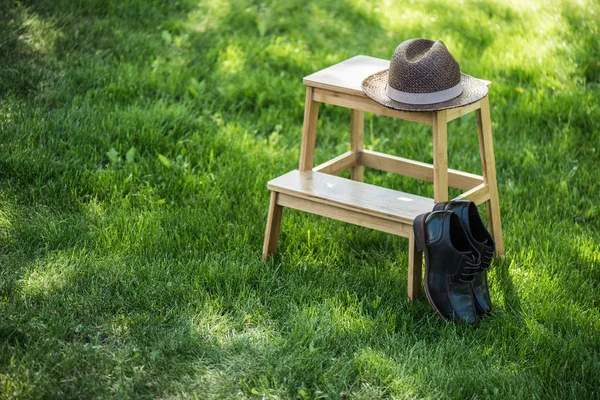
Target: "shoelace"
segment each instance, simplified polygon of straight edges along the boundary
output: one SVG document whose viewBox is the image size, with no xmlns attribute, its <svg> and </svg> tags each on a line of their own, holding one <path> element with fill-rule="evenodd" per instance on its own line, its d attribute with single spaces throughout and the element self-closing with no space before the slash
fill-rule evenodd
<svg viewBox="0 0 600 400">
<path fill-rule="evenodd" d="M 487 247 L 485 249 L 485 254 L 481 254 L 482 260 L 481 258 L 482 264 L 484 264 L 489 265 L 491 262 L 493 258 L 494 252 L 491 248 Z"/>
<path fill-rule="evenodd" d="M 459 277 L 459 281 L 462 282 L 467 283 L 473 281 L 475 275 L 480 267 L 480 263 L 474 263 L 467 261 L 465 263 L 466 265 L 461 272 Z"/>
</svg>

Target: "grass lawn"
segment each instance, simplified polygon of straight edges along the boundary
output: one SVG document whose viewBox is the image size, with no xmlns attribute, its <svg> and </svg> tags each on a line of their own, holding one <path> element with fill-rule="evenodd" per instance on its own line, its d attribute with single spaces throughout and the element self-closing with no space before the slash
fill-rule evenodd
<svg viewBox="0 0 600 400">
<path fill-rule="evenodd" d="M 215 0 L 0 0 L 0 398 L 9 398 L 499 398 L 600 398 L 600 4 L 594 0 L 511 2 L 324 0 L 285 1 Z M 267 181 L 297 167 L 304 102 L 303 76 L 360 53 L 388 59 L 399 42 L 416 36 L 443 40 L 468 74 L 494 81 L 490 97 L 507 258 L 495 262 L 489 277 L 495 312 L 475 329 L 439 320 L 424 297 L 411 304 L 406 297 L 407 239 L 285 209 L 278 257 L 264 264 L 260 259 L 268 202 Z M 366 115 L 365 147 L 427 162 L 433 158 L 429 130 L 416 124 Z M 349 110 L 324 105 L 319 123 L 316 163 L 349 150 Z M 449 125 L 450 167 L 481 174 L 474 114 Z M 365 181 L 431 197 L 432 185 L 375 171 L 367 171 Z"/>
</svg>

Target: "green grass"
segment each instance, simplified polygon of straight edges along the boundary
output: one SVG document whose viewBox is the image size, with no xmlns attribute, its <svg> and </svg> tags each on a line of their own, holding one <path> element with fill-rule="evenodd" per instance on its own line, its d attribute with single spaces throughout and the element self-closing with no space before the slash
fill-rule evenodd
<svg viewBox="0 0 600 400">
<path fill-rule="evenodd" d="M 526 398 L 600 398 L 600 60 L 600 5 L 595 1 L 522 2 L 382 2 L 358 0 L 304 1 L 204 1 L 0 0 L 0 397 L 7 398 Z M 406 299 L 407 240 L 285 209 L 278 258 L 263 264 L 260 259 L 268 201 L 266 181 L 297 167 L 303 112 L 303 76 L 360 53 L 388 59 L 397 44 L 411 37 L 442 38 L 467 73 L 494 81 L 490 98 L 507 257 L 495 262 L 490 278 L 495 312 L 475 329 L 440 321 L 423 297 L 413 304 Z M 365 137 L 368 148 L 431 162 L 431 139 L 425 127 L 367 115 Z M 452 168 L 481 173 L 474 117 L 467 116 L 449 125 L 449 159 Z M 325 105 L 320 114 L 317 163 L 348 150 L 349 111 Z M 369 170 L 366 181 L 431 196 L 432 185 Z"/>
</svg>

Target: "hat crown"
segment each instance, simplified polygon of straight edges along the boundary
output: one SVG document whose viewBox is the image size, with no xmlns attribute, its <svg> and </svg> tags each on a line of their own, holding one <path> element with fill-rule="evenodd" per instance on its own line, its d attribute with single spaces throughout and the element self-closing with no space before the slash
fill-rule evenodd
<svg viewBox="0 0 600 400">
<path fill-rule="evenodd" d="M 401 92 L 414 93 L 431 93 L 446 90 L 458 85 L 461 81 L 461 74 L 459 65 L 441 40 L 434 41 L 426 39 L 410 39 L 398 45 L 393 54 L 390 64 L 388 80 L 388 85 Z"/>
</svg>

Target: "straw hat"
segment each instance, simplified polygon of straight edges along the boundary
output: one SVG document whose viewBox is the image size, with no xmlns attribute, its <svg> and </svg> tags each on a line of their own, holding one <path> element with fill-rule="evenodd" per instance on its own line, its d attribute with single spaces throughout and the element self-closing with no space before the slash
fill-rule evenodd
<svg viewBox="0 0 600 400">
<path fill-rule="evenodd" d="M 391 60 L 389 69 L 378 72 L 366 78 L 362 83 L 362 88 L 366 95 L 375 101 L 387 107 L 404 111 L 436 111 L 464 106 L 475 102 L 486 96 L 488 89 L 484 83 L 468 75 L 461 73 L 459 65 L 441 40 L 434 41 L 426 39 L 410 39 L 400 44 L 395 50 Z"/>
</svg>

